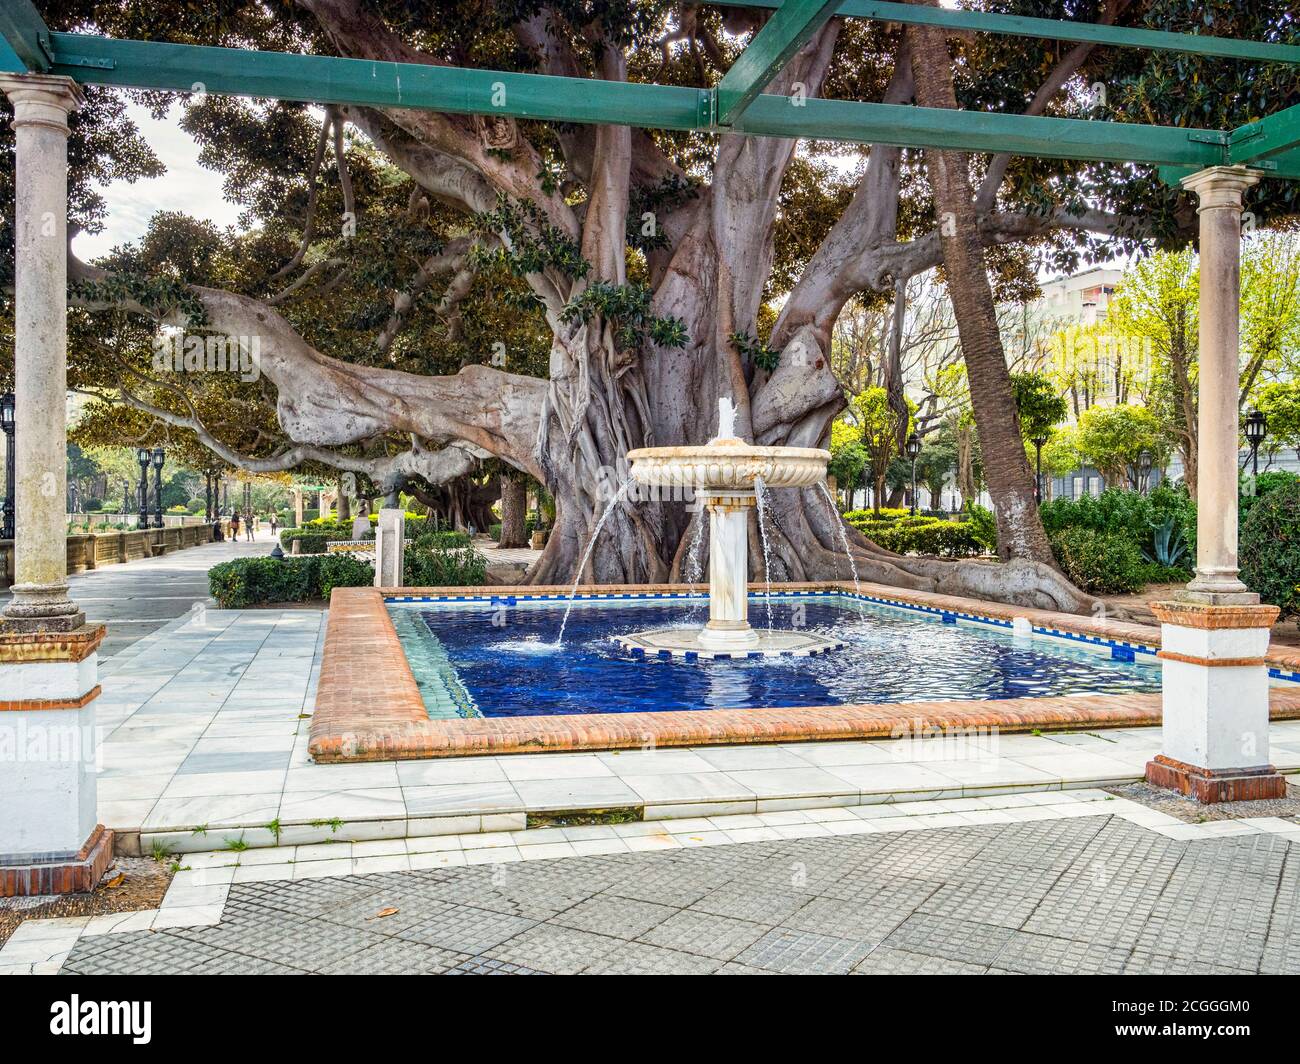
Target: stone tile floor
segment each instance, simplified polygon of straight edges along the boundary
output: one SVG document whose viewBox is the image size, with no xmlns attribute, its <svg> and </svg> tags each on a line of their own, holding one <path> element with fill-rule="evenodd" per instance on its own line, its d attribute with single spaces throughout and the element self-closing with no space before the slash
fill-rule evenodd
<svg viewBox="0 0 1300 1064">
<path fill-rule="evenodd" d="M 1088 733 L 999 735 L 533 755 L 317 765 L 307 757 L 307 733 L 326 614 L 312 610 L 222 611 L 199 606 L 103 662 L 98 720 L 105 733 L 99 789 L 101 820 L 118 831 L 140 832 L 142 850 L 197 851 L 233 843 L 257 846 L 522 829 L 529 814 L 585 808 L 638 807 L 647 819 L 737 814 L 1106 785 L 1137 780 L 1160 742 L 1156 727 Z M 1300 720 L 1272 725 L 1273 758 L 1282 770 L 1300 769 Z"/>
<path fill-rule="evenodd" d="M 0 952 L 0 972 L 91 974 L 412 973 L 483 974 L 573 973 L 720 974 L 1300 973 L 1300 827 L 1291 821 L 1230 836 L 1183 825 L 1188 837 L 1170 837 L 1141 822 L 1151 811 L 1096 791 L 916 803 L 939 813 L 897 806 L 868 818 L 865 810 L 828 809 L 715 820 L 556 829 L 571 851 L 514 856 L 511 843 L 482 835 L 423 840 L 297 848 L 293 862 L 272 863 L 273 850 L 193 855 L 156 912 L 26 923 Z M 576 849 L 619 838 L 627 849 Z M 649 843 L 674 825 L 688 829 L 662 843 Z M 338 847 L 352 856 L 326 856 Z"/>
</svg>

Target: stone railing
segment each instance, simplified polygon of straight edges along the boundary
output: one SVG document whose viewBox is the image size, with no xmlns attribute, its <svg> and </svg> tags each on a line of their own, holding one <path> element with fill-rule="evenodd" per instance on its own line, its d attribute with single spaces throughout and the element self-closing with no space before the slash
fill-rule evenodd
<svg viewBox="0 0 1300 1064">
<path fill-rule="evenodd" d="M 70 574 L 140 559 L 159 556 L 177 550 L 213 542 L 212 529 L 208 524 L 177 525 L 160 529 L 129 530 L 70 534 L 66 536 L 67 568 Z M 10 587 L 14 578 L 14 540 L 0 540 L 0 553 L 2 560 L 0 567 L 0 587 Z M 230 536 L 228 521 L 222 520 L 224 535 Z"/>
</svg>

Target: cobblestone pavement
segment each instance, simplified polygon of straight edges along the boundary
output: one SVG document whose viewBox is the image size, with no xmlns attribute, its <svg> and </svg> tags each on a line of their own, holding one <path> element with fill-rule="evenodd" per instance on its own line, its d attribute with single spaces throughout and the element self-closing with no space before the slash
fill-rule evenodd
<svg viewBox="0 0 1300 1064">
<path fill-rule="evenodd" d="M 896 834 L 804 839 L 367 875 L 234 884 L 217 925 L 83 937 L 65 960 L 64 973 L 378 973 L 521 974 L 546 973 L 970 973 L 1300 973 L 1300 859 L 1293 843 L 1279 836 L 1253 835 L 1192 842 L 1170 839 L 1112 815 L 930 830 Z"/>
<path fill-rule="evenodd" d="M 155 558 L 137 560 L 70 575 L 70 596 L 85 610 L 88 622 L 108 624 L 108 634 L 99 651 L 101 658 L 115 654 L 174 619 L 190 611 L 196 603 L 208 603 L 208 570 L 221 561 L 269 553 L 275 544 L 268 531 L 262 531 L 257 541 L 223 542 L 188 548 Z M 10 591 L 0 589 L 0 608 L 9 601 Z"/>
</svg>

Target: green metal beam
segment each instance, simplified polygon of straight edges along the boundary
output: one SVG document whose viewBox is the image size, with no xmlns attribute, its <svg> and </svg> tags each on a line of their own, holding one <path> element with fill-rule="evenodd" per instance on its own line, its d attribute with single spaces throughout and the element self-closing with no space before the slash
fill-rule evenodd
<svg viewBox="0 0 1300 1064">
<path fill-rule="evenodd" d="M 8 72 L 47 72 L 51 65 L 50 32 L 30 0 L 3 0 L 0 4 L 0 34 L 5 40 L 7 47 L 0 50 L 0 65 Z M 22 64 L 19 68 L 12 65 L 15 57 Z"/>
<path fill-rule="evenodd" d="M 1123 47 L 1188 53 L 1227 58 L 1300 64 L 1300 46 L 1136 28 L 1120 27 L 1033 17 L 931 7 L 880 0 L 842 0 L 835 14 L 841 17 L 853 17 L 910 24 L 939 26 L 951 30 L 986 32 L 1006 35 Z M 713 6 L 775 8 L 782 0 L 705 0 Z"/>
<path fill-rule="evenodd" d="M 731 125 L 805 43 L 822 28 L 832 15 L 841 0 L 784 0 L 723 77 L 717 87 L 717 122 L 721 125 Z"/>
<path fill-rule="evenodd" d="M 1233 130 L 1230 136 L 1229 158 L 1232 163 L 1254 164 L 1285 154 L 1300 145 L 1300 105 L 1296 105 Z"/>
<path fill-rule="evenodd" d="M 717 131 L 709 90 L 413 64 L 385 63 L 330 57 L 119 40 L 54 33 L 55 71 L 85 83 L 137 88 L 192 91 L 379 107 L 403 107 L 460 113 L 497 114 L 534 120 L 616 124 L 679 130 Z M 1090 160 L 1205 166 L 1224 162 L 1228 133 L 1217 131 L 765 95 L 758 96 L 735 122 L 734 131 L 760 135 L 1024 154 Z"/>
<path fill-rule="evenodd" d="M 758 97 L 736 123 L 735 130 L 755 135 L 798 137 L 919 148 L 934 148 L 1087 160 L 1201 167 L 1224 163 L 1226 132 L 1169 127 L 842 101 L 811 98 L 801 102 L 789 97 L 765 95 Z"/>
<path fill-rule="evenodd" d="M 91 84 L 260 97 L 329 104 L 414 108 L 456 113 L 496 114 L 533 120 L 615 124 L 681 130 L 707 129 L 711 120 L 711 90 L 401 63 L 112 39 L 83 35 L 54 33 L 55 72 Z"/>
</svg>

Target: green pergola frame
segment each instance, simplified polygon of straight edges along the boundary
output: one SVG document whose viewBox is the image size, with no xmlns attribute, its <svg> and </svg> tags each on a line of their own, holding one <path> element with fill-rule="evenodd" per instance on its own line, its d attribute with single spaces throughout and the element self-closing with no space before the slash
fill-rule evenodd
<svg viewBox="0 0 1300 1064">
<path fill-rule="evenodd" d="M 1300 104 L 1232 130 L 1212 130 L 771 95 L 761 92 L 795 52 L 834 15 L 1110 46 L 1174 51 L 1232 59 L 1300 64 L 1300 46 L 867 0 L 708 0 L 717 6 L 765 7 L 775 11 L 715 89 L 703 89 L 509 72 L 117 39 L 49 31 L 30 0 L 5 0 L 0 10 L 0 72 L 62 74 L 84 84 L 158 90 L 191 91 L 311 102 L 501 115 L 532 120 L 626 125 L 677 130 L 817 139 L 1155 165 L 1168 183 L 1210 165 L 1245 165 L 1275 178 L 1300 179 Z"/>
</svg>

